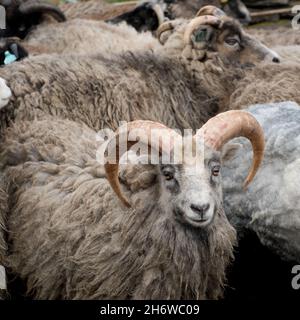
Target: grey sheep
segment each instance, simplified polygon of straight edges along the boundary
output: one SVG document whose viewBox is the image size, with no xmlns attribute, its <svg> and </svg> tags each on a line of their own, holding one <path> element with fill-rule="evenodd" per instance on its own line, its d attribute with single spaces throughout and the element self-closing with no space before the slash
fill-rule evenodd
<svg viewBox="0 0 300 320">
<path fill-rule="evenodd" d="M 163 8 L 166 15 L 169 19 L 186 18 L 193 18 L 201 8 L 207 5 L 213 5 L 225 11 L 228 15 L 240 20 L 242 23 L 249 23 L 251 20 L 250 14 L 243 2 L 239 0 L 229 0 L 226 4 L 222 3 L 218 0 L 153 0 L 148 2 L 159 5 Z M 116 5 L 111 5 L 102 1 L 91 0 L 86 2 L 80 2 L 73 4 L 64 4 L 60 6 L 61 10 L 64 12 L 68 19 L 81 18 L 99 20 L 105 20 L 114 16 L 120 15 L 134 9 L 139 4 L 144 2 L 142 1 L 137 2 L 119 3 Z"/>
<path fill-rule="evenodd" d="M 118 180 L 119 164 L 107 163 L 103 166 L 96 161 L 97 147 L 96 132 L 84 125 L 66 120 L 50 119 L 19 122 L 7 129 L 5 142 L 0 143 L 2 186 L 7 192 L 10 209 L 6 217 L 6 224 L 9 248 L 3 264 L 14 274 L 26 281 L 28 293 L 39 299 L 214 299 L 221 298 L 225 280 L 225 271 L 232 257 L 235 240 L 235 231 L 226 218 L 222 205 L 221 179 L 219 175 L 223 146 L 229 140 L 237 136 L 244 136 L 252 142 L 254 155 L 253 164 L 245 184 L 250 183 L 258 168 L 263 156 L 264 143 L 263 132 L 254 117 L 244 111 L 229 111 L 213 118 L 199 130 L 193 138 L 200 145 L 196 155 L 202 159 L 194 164 L 189 155 L 185 156 L 181 164 L 141 165 L 123 165 Z M 150 130 L 160 130 L 159 136 L 178 137 L 178 133 L 160 124 L 149 121 L 135 121 L 127 124 L 126 132 L 119 130 L 117 136 L 108 141 L 106 151 L 120 138 L 126 139 L 137 129 L 142 130 L 139 141 L 149 145 Z M 151 140 L 150 146 L 161 152 L 161 148 Z M 138 141 L 129 139 L 131 145 Z"/>
<path fill-rule="evenodd" d="M 235 226 L 241 238 L 246 230 L 252 230 L 257 234 L 262 244 L 277 254 L 282 259 L 300 263 L 300 227 L 299 176 L 300 172 L 299 153 L 300 131 L 300 108 L 296 103 L 290 102 L 256 105 L 247 109 L 258 121 L 264 129 L 266 145 L 264 159 L 261 166 L 260 173 L 244 193 L 240 188 L 240 184 L 246 172 L 252 156 L 251 146 L 240 139 L 233 140 L 231 148 L 236 150 L 232 159 L 224 162 L 222 173 L 223 177 L 224 201 L 225 210 L 231 223 Z"/>
<path fill-rule="evenodd" d="M 191 21 L 169 22 L 161 24 L 159 38 L 165 44 L 160 53 L 145 53 L 135 54 L 130 52 L 109 58 L 101 56 L 92 57 L 67 55 L 63 56 L 47 55 L 32 58 L 7 66 L 0 71 L 0 76 L 4 78 L 12 92 L 12 98 L 8 105 L 0 110 L 1 130 L 15 120 L 28 120 L 36 117 L 40 118 L 48 114 L 81 122 L 96 130 L 106 127 L 113 129 L 117 128 L 120 120 L 128 121 L 140 119 L 159 121 L 173 128 L 197 128 L 200 120 L 202 124 L 217 113 L 228 109 L 228 101 L 230 94 L 248 67 L 267 59 L 277 59 L 275 53 L 244 33 L 240 25 L 234 20 L 225 16 L 201 15 Z M 168 36 L 167 41 L 165 36 L 166 32 Z"/>
<path fill-rule="evenodd" d="M 31 31 L 29 35 L 22 41 L 7 38 L 6 42 L 12 41 L 26 50 L 29 55 L 37 55 L 45 53 L 70 54 L 80 54 L 88 56 L 97 53 L 101 53 L 109 56 L 113 54 L 121 53 L 130 50 L 136 52 L 142 50 L 155 50 L 160 45 L 157 39 L 153 36 L 151 32 L 138 33 L 136 30 L 125 23 L 115 25 L 106 23 L 102 21 L 98 21 L 78 19 L 73 19 L 60 24 L 53 24 L 43 25 Z"/>
</svg>

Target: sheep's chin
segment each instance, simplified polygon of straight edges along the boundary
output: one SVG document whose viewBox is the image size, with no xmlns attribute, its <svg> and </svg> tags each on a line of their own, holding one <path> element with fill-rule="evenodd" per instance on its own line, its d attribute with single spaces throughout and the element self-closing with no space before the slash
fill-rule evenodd
<svg viewBox="0 0 300 320">
<path fill-rule="evenodd" d="M 174 209 L 174 214 L 177 221 L 185 225 L 189 225 L 196 228 L 205 228 L 207 227 L 213 222 L 215 214 L 214 214 L 207 219 L 202 219 L 192 218 L 185 214 L 184 211 L 178 208 Z"/>
</svg>

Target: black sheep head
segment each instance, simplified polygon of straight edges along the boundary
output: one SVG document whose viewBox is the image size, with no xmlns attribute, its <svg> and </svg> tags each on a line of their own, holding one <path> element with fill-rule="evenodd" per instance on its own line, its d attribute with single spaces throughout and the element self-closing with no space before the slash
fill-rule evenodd
<svg viewBox="0 0 300 320">
<path fill-rule="evenodd" d="M 22 2 L 19 0 L 0 0 L 0 5 L 5 8 L 6 12 L 6 29 L 0 30 L 0 37 L 14 37 L 25 38 L 28 33 L 32 27 L 38 24 L 42 21 L 44 14 L 50 15 L 56 20 L 60 22 L 65 21 L 66 19 L 62 11 L 54 5 L 44 2 L 32 1 L 28 1 Z"/>
</svg>

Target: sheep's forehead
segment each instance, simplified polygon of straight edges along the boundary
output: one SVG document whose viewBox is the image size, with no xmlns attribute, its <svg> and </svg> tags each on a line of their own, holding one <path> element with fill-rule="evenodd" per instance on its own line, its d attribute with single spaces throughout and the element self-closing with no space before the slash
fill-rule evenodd
<svg viewBox="0 0 300 320">
<path fill-rule="evenodd" d="M 197 180 L 202 178 L 205 179 L 210 175 L 210 167 L 212 163 L 220 163 L 221 159 L 221 153 L 212 149 L 206 146 L 200 154 L 198 151 L 197 157 L 184 157 L 182 164 L 176 165 L 176 170 L 180 175 L 184 179 L 190 179 L 194 176 Z"/>
<path fill-rule="evenodd" d="M 240 24 L 233 20 L 228 20 L 224 22 L 222 27 L 220 30 L 220 34 L 223 35 L 237 35 L 240 37 L 242 37 L 246 35 L 246 33 L 245 33 L 240 25 Z"/>
</svg>

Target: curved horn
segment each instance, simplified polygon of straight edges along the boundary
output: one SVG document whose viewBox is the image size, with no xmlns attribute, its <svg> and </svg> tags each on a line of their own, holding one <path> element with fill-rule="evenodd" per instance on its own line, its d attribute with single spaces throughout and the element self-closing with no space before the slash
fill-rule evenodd
<svg viewBox="0 0 300 320">
<path fill-rule="evenodd" d="M 185 44 L 190 44 L 191 42 L 191 36 L 195 29 L 199 27 L 201 25 L 209 25 L 217 27 L 219 27 L 221 22 L 218 18 L 210 15 L 203 15 L 205 16 L 200 16 L 193 19 L 190 22 L 187 26 L 184 35 L 184 40 Z"/>
<path fill-rule="evenodd" d="M 161 34 L 165 32 L 166 31 L 173 30 L 175 27 L 173 21 L 167 21 L 163 23 L 159 26 L 159 27 L 156 32 L 157 37 L 161 43 L 162 43 L 160 39 Z"/>
<path fill-rule="evenodd" d="M 211 5 L 208 5 L 203 7 L 197 12 L 196 17 L 201 16 L 207 15 L 211 15 L 217 17 L 227 16 L 226 15 L 226 13 L 222 10 L 221 9 Z"/>
<path fill-rule="evenodd" d="M 114 147 L 116 158 L 110 159 L 117 163 L 110 163 L 107 157 L 108 162 L 104 164 L 107 179 L 115 193 L 125 206 L 130 207 L 129 203 L 122 193 L 118 177 L 119 169 L 119 161 L 122 155 L 126 152 L 135 144 L 139 141 L 147 145 L 151 148 L 151 147 L 162 153 L 162 144 L 160 138 L 155 136 L 158 132 L 152 130 L 157 129 L 163 129 L 167 132 L 164 132 L 164 136 L 169 134 L 171 138 L 171 136 L 178 135 L 175 131 L 157 122 L 149 121 L 138 120 L 127 123 L 124 131 L 124 126 L 119 129 L 114 137 L 110 139 L 106 147 L 106 151 L 110 150 Z M 134 130 L 140 130 L 136 132 L 139 138 L 133 141 L 128 139 L 129 134 Z M 126 148 L 122 148 L 120 154 L 120 147 L 119 145 L 120 139 L 125 133 L 125 140 L 120 140 L 127 143 Z M 152 142 L 150 138 L 154 138 Z M 172 142 L 171 149 L 173 146 L 173 142 Z"/>
<path fill-rule="evenodd" d="M 253 159 L 251 168 L 247 177 L 244 183 L 244 187 L 247 187 L 254 177 L 262 161 L 264 152 L 264 146 L 265 146 L 263 129 L 254 117 L 249 112 L 234 110 L 222 113 L 212 118 L 197 131 L 196 136 L 201 135 L 204 139 L 205 144 L 216 150 L 220 150 L 225 143 L 236 137 L 245 137 L 251 141 L 253 152 Z"/>
<path fill-rule="evenodd" d="M 160 5 L 156 4 L 153 7 L 153 9 L 156 14 L 158 21 L 158 26 L 162 25 L 165 19 L 164 13 Z"/>
<path fill-rule="evenodd" d="M 31 3 L 25 2 L 20 5 L 18 9 L 19 12 L 25 15 L 28 15 L 34 13 L 48 14 L 52 16 L 59 22 L 67 21 L 66 20 L 66 18 L 63 12 L 57 7 L 56 6 L 49 3 Z"/>
</svg>

